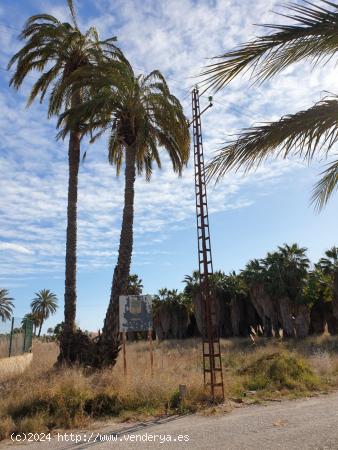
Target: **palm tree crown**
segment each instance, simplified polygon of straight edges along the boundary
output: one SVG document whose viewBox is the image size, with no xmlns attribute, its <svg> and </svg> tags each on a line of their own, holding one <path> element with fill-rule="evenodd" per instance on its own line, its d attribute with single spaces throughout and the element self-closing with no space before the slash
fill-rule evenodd
<svg viewBox="0 0 338 450">
<path fill-rule="evenodd" d="M 43 289 L 36 293 L 35 292 L 36 297 L 31 302 L 32 313 L 37 315 L 40 319 L 40 326 L 38 336 L 40 336 L 43 323 L 49 316 L 55 313 L 58 307 L 57 301 L 57 296 L 52 292 L 48 289 Z"/>
<path fill-rule="evenodd" d="M 242 272 L 242 276 L 249 287 L 252 286 L 262 286 L 274 297 L 288 296 L 292 300 L 296 302 L 302 300 L 303 290 L 306 281 L 307 273 L 309 266 L 309 261 L 306 255 L 306 248 L 300 247 L 296 244 L 289 245 L 285 243 L 283 246 L 279 246 L 277 251 L 268 253 L 264 259 L 250 261 Z"/>
<path fill-rule="evenodd" d="M 325 257 L 321 258 L 317 264 L 317 268 L 322 270 L 325 274 L 329 275 L 333 275 L 336 272 L 338 272 L 338 247 L 335 246 L 325 252 Z"/>
<path fill-rule="evenodd" d="M 9 293 L 7 289 L 0 288 L 0 317 L 3 322 L 10 319 L 12 315 L 14 306 L 13 299 L 14 298 L 9 297 Z"/>
<path fill-rule="evenodd" d="M 338 51 L 338 6 L 332 2 L 321 0 L 322 5 L 314 5 L 306 1 L 304 5 L 295 4 L 287 5 L 288 13 L 286 17 L 296 23 L 284 25 L 264 25 L 267 29 L 275 31 L 271 34 L 259 37 L 235 50 L 219 56 L 220 61 L 206 68 L 203 74 L 206 78 L 206 83 L 217 91 L 223 87 L 240 73 L 251 69 L 256 81 L 261 82 L 265 81 L 295 62 L 309 60 L 315 65 L 319 63 L 324 64 L 334 57 Z M 316 103 L 309 109 L 283 117 L 278 121 L 244 129 L 235 140 L 229 142 L 221 149 L 208 166 L 208 177 L 218 180 L 229 170 L 243 168 L 247 170 L 256 167 L 272 155 L 285 158 L 293 154 L 310 162 L 318 153 L 326 158 L 330 158 L 330 151 L 338 139 L 338 96 L 332 95 Z M 338 186 L 338 160 L 333 160 L 322 173 L 322 177 L 316 185 L 313 192 L 313 201 L 320 210 Z"/>
<path fill-rule="evenodd" d="M 83 34 L 78 27 L 72 0 L 68 0 L 72 18 L 72 23 L 63 23 L 53 16 L 46 14 L 40 14 L 32 16 L 28 19 L 19 38 L 28 42 L 12 57 L 8 65 L 9 69 L 16 64 L 15 72 L 9 83 L 19 89 L 27 75 L 34 70 L 42 73 L 33 86 L 28 101 L 28 106 L 39 96 L 42 103 L 48 90 L 50 90 L 48 116 L 59 114 L 62 109 L 71 105 L 72 101 L 71 88 L 63 82 L 78 68 L 90 64 L 110 55 L 116 51 L 115 42 L 115 37 L 100 42 L 97 30 L 93 26 Z"/>
<path fill-rule="evenodd" d="M 132 146 L 136 149 L 136 164 L 139 175 L 144 171 L 147 179 L 151 176 L 153 162 L 162 167 L 157 146 L 162 146 L 167 150 L 173 166 L 174 171 L 181 173 L 183 166 L 188 162 L 190 138 L 186 118 L 179 100 L 171 94 L 164 77 L 159 71 L 155 70 L 146 76 L 142 75 L 135 76 L 132 68 L 124 57 L 120 61 L 105 62 L 95 67 L 85 67 L 78 70 L 69 81 L 75 88 L 85 84 L 91 92 L 91 98 L 80 106 L 69 110 L 60 116 L 59 125 L 63 125 L 62 135 L 66 134 L 72 125 L 80 120 L 87 125 L 87 131 L 92 134 L 92 141 L 108 130 L 110 134 L 109 145 L 109 161 L 116 166 L 119 175 L 125 156 L 125 151 Z M 94 131 L 98 130 L 97 134 L 93 136 Z"/>
<path fill-rule="evenodd" d="M 139 278 L 137 274 L 131 274 L 128 279 L 128 295 L 141 295 L 142 293 L 143 288 L 142 279 Z"/>
</svg>

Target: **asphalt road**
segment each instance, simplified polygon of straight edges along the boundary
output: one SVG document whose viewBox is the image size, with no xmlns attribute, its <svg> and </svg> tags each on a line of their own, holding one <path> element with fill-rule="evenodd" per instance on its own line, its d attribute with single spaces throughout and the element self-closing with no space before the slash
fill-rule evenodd
<svg viewBox="0 0 338 450">
<path fill-rule="evenodd" d="M 101 428 L 94 431 L 67 433 L 67 442 L 63 433 L 52 439 L 51 442 L 23 444 L 18 445 L 8 441 L 0 443 L 0 449 L 7 448 L 24 450 L 47 449 L 67 450 L 80 449 L 98 450 L 111 448 L 122 449 L 181 449 L 189 448 L 193 449 L 252 450 L 266 450 L 285 449 L 289 450 L 338 449 L 338 393 L 325 396 L 299 400 L 271 403 L 265 406 L 255 405 L 236 409 L 230 413 L 214 416 L 192 415 L 134 424 L 106 424 Z M 93 442 L 99 433 L 100 437 Z"/>
</svg>

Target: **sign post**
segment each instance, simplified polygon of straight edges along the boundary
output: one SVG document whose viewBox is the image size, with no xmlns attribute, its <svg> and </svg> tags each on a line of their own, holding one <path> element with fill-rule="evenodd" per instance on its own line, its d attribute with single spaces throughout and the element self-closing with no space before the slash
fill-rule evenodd
<svg viewBox="0 0 338 450">
<path fill-rule="evenodd" d="M 126 354 L 126 335 L 125 331 L 122 331 L 121 333 L 122 337 L 122 341 L 123 357 L 124 374 L 126 377 L 127 371 Z"/>
<path fill-rule="evenodd" d="M 153 375 L 153 360 L 152 343 L 152 331 L 150 328 L 148 331 L 149 350 L 150 355 L 151 371 L 151 375 Z"/>
</svg>

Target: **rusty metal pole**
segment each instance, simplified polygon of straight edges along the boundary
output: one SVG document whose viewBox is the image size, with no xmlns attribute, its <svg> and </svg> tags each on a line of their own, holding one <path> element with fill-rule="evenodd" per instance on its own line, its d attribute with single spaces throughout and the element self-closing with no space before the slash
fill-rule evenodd
<svg viewBox="0 0 338 450">
<path fill-rule="evenodd" d="M 192 93 L 192 114 L 194 159 L 197 230 L 200 288 L 203 316 L 203 329 L 202 334 L 203 356 L 204 383 L 205 387 L 210 386 L 212 400 L 214 400 L 221 395 L 216 396 L 216 390 L 219 389 L 224 400 L 224 390 L 218 324 L 218 318 L 216 317 L 214 293 L 211 284 L 213 271 L 210 236 L 207 197 L 205 174 L 204 159 L 201 123 L 201 115 L 208 107 L 204 109 L 201 114 L 199 103 L 199 93 L 196 87 Z"/>
</svg>

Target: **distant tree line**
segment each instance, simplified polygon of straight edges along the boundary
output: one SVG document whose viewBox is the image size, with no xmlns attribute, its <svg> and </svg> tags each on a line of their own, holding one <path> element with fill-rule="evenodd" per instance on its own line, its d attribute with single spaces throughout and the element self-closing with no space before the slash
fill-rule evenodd
<svg viewBox="0 0 338 450">
<path fill-rule="evenodd" d="M 295 244 L 289 245 L 285 244 L 273 252 L 269 252 L 265 258 L 251 260 L 239 274 L 233 272 L 229 274 L 219 271 L 215 272 L 212 279 L 219 331 L 221 337 L 241 336 L 245 337 L 251 334 L 263 335 L 267 337 L 282 337 L 303 338 L 310 334 L 321 334 L 327 329 L 330 334 L 338 334 L 338 247 L 332 247 L 312 268 L 305 249 Z M 196 271 L 184 278 L 185 287 L 183 291 L 163 289 L 159 290 L 153 305 L 154 315 L 153 319 L 156 335 L 159 339 L 180 338 L 199 335 L 202 328 L 202 308 L 199 287 L 199 273 Z"/>
</svg>

